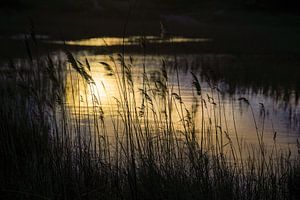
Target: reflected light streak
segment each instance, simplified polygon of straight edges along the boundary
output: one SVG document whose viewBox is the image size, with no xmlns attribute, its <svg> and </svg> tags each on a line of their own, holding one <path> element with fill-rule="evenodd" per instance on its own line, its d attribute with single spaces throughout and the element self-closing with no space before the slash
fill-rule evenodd
<svg viewBox="0 0 300 200">
<path fill-rule="evenodd" d="M 186 43 L 193 42 L 197 43 L 204 42 L 213 42 L 213 39 L 209 38 L 194 38 L 178 37 L 162 38 L 154 36 L 148 36 L 144 37 L 136 36 L 131 36 L 133 37 L 128 37 L 123 39 L 122 37 L 107 37 L 93 38 L 78 40 L 64 41 L 66 42 L 60 41 L 54 41 L 53 43 L 59 44 L 63 44 L 75 46 L 99 46 L 103 47 L 108 46 L 129 45 L 139 45 L 143 40 L 147 43 L 159 44 L 160 43 Z"/>
</svg>

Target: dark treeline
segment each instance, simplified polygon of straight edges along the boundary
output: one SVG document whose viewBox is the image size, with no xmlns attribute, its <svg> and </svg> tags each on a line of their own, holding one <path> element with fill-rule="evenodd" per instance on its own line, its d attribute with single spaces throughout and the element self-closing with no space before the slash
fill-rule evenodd
<svg viewBox="0 0 300 200">
<path fill-rule="evenodd" d="M 63 0 L 62 1 L 56 0 L 47 0 L 43 1 L 33 0 L 5 0 L 0 3 L 0 8 L 27 9 L 27 8 L 54 7 L 60 9 L 72 9 L 77 8 L 86 9 L 94 7 L 95 5 L 104 7 L 112 2 L 121 2 L 128 1 L 129 3 L 133 3 L 137 2 L 148 5 L 150 4 L 155 5 L 159 7 L 162 6 L 166 8 L 170 8 L 174 7 L 181 8 L 194 8 L 194 4 L 202 5 L 204 2 L 205 6 L 215 6 L 217 2 L 223 5 L 227 4 L 230 6 L 237 7 L 243 7 L 255 9 L 262 9 L 284 11 L 291 11 L 299 13 L 300 9 L 300 0 L 227 0 L 223 1 L 219 0 L 160 0 L 115 0 L 112 1 L 108 0 Z"/>
<path fill-rule="evenodd" d="M 288 11 L 299 12 L 300 14 L 300 1 L 298 0 L 222 0 L 188 0 L 190 1 L 182 0 L 151 0 L 160 3 L 171 5 L 176 5 L 182 7 L 182 6 L 193 7 L 195 3 L 196 4 L 206 3 L 206 5 L 212 6 L 216 6 L 216 2 L 224 5 L 228 4 L 229 6 L 236 7 L 242 7 L 257 9 L 262 9 L 284 11 Z"/>
<path fill-rule="evenodd" d="M 238 0 L 241 1 L 244 5 L 256 8 L 271 9 L 285 10 L 296 11 L 300 12 L 300 1 L 298 0 Z"/>
</svg>

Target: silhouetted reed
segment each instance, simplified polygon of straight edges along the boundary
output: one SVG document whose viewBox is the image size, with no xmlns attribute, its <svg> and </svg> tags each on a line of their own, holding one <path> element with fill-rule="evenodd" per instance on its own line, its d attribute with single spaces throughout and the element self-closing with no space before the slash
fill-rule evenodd
<svg viewBox="0 0 300 200">
<path fill-rule="evenodd" d="M 273 151 L 267 150 L 263 142 L 263 131 L 254 126 L 259 143 L 258 147 L 249 148 L 247 154 L 243 153 L 243 146 L 236 130 L 234 138 L 230 138 L 225 112 L 217 87 L 211 84 L 211 90 L 218 96 L 203 96 L 200 82 L 196 73 L 192 73 L 194 92 L 192 106 L 185 103 L 181 95 L 181 87 L 177 73 L 177 84 L 171 86 L 164 61 L 161 69 L 156 71 L 154 76 L 148 75 L 144 66 L 142 77 L 142 84 L 137 92 L 132 70 L 134 58 L 127 59 L 121 54 L 109 57 L 111 62 L 98 61 L 105 71 L 117 83 L 118 95 L 109 99 L 111 106 L 105 113 L 98 90 L 90 73 L 92 66 L 87 59 L 83 61 L 77 60 L 70 52 L 65 51 L 67 61 L 56 59 L 50 56 L 40 57 L 32 54 L 28 65 L 21 65 L 17 67 L 11 62 L 11 76 L 3 75 L 1 87 L 2 94 L 0 100 L 1 105 L 0 148 L 1 166 L 0 180 L 1 196 L 5 199 L 290 199 L 298 197 L 299 177 L 299 163 L 295 162 L 291 156 L 291 152 L 282 152 L 277 149 L 275 135 Z M 117 116 L 111 115 L 113 105 L 117 105 Z M 247 98 L 240 98 L 242 102 L 251 105 Z M 110 133 L 107 127 L 109 123 L 113 125 Z M 79 94 L 79 87 L 83 88 L 83 92 Z M 208 122 L 204 120 L 204 116 L 208 118 Z M 30 65 L 28 69 L 22 68 Z M 225 121 L 225 126 L 220 121 Z M 200 121 L 197 115 L 201 116 Z"/>
</svg>

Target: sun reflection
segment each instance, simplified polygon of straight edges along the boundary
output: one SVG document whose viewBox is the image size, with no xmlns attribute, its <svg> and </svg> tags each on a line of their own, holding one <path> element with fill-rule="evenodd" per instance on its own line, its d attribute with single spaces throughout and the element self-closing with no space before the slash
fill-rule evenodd
<svg viewBox="0 0 300 200">
<path fill-rule="evenodd" d="M 116 98 L 120 97 L 117 95 L 119 94 L 115 79 L 111 76 L 107 76 L 104 69 L 100 67 L 99 63 L 95 62 L 90 62 L 91 66 L 99 66 L 97 67 L 92 67 L 90 73 L 94 81 L 94 84 L 87 84 L 75 71 L 71 71 L 67 77 L 67 101 L 72 104 L 76 104 L 77 100 L 73 101 L 73 93 L 75 93 L 74 96 L 79 96 L 81 102 L 87 104 L 87 105 L 100 104 L 108 105 L 110 102 L 110 98 L 114 97 Z"/>
<path fill-rule="evenodd" d="M 273 110 L 276 106 L 271 98 L 260 96 L 249 96 L 250 106 L 238 100 L 239 95 L 231 97 L 227 96 L 222 96 L 216 89 L 219 85 L 211 86 L 205 82 L 201 82 L 202 91 L 201 98 L 196 94 L 192 85 L 193 78 L 190 73 L 179 72 L 179 80 L 177 80 L 177 75 L 170 72 L 168 79 L 168 95 L 167 102 L 171 102 L 169 109 L 172 111 L 173 128 L 179 133 L 183 132 L 182 122 L 187 119 L 188 115 L 192 115 L 192 109 L 196 106 L 198 110 L 197 114 L 193 118 L 195 125 L 198 139 L 202 137 L 201 132 L 206 132 L 205 138 L 215 143 L 217 138 L 222 140 L 224 147 L 228 148 L 229 138 L 234 145 L 237 140 L 236 132 L 241 141 L 246 141 L 247 145 L 257 145 L 257 130 L 260 134 L 264 131 L 264 140 L 266 145 L 272 145 L 274 141 L 274 133 L 276 132 L 282 146 L 290 147 L 288 146 L 295 143 L 297 136 L 293 132 L 288 137 L 285 133 L 289 132 L 286 126 L 285 116 L 285 112 L 278 109 Z M 113 132 L 112 118 L 119 115 L 120 109 L 121 96 L 124 92 L 120 85 L 119 70 L 113 75 L 109 75 L 99 61 L 102 61 L 113 67 L 115 63 L 110 58 L 102 56 L 87 56 L 90 61 L 91 69 L 90 73 L 94 80 L 93 84 L 84 83 L 81 77 L 73 71 L 67 77 L 67 101 L 71 111 L 86 115 L 92 115 L 94 110 L 101 108 L 101 112 L 105 114 L 106 126 Z M 142 107 L 142 100 L 141 91 L 143 88 L 143 65 L 147 66 L 146 71 L 149 81 L 154 75 L 153 71 L 160 70 L 163 56 L 148 56 L 147 59 L 139 55 L 134 55 L 135 60 L 132 66 L 132 74 L 134 86 L 135 97 L 131 91 L 127 96 L 139 112 Z M 149 114 L 149 117 L 154 121 L 154 117 L 160 117 L 162 122 L 164 109 L 158 97 L 151 96 L 154 105 L 152 109 L 158 111 L 156 116 Z M 260 115 L 261 107 L 261 101 L 268 113 L 267 118 L 263 119 Z M 184 104 L 181 104 L 179 100 L 175 98 L 173 94 L 180 94 Z M 164 57 L 167 63 L 173 59 Z M 177 84 L 180 81 L 180 92 Z M 183 111 L 180 110 L 180 106 L 183 106 Z M 177 138 L 183 137 L 180 133 Z M 130 62 L 128 57 L 125 62 Z M 203 109 L 203 113 L 198 111 Z M 83 57 L 83 61 L 87 57 Z M 255 129 L 256 124 L 258 130 Z"/>
</svg>

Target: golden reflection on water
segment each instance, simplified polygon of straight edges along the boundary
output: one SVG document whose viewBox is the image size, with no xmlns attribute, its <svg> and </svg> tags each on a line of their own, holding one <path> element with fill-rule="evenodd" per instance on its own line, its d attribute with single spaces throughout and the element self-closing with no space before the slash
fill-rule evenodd
<svg viewBox="0 0 300 200">
<path fill-rule="evenodd" d="M 128 45 L 138 45 L 142 43 L 144 41 L 148 43 L 178 43 L 197 42 L 212 42 L 213 40 L 209 38 L 192 38 L 178 37 L 162 38 L 154 36 L 147 36 L 143 37 L 137 36 L 131 36 L 133 37 L 128 37 L 124 38 L 120 37 L 109 37 L 93 38 L 78 40 L 66 41 L 64 42 L 66 45 L 87 46 L 103 46 L 103 47 L 107 46 Z M 55 43 L 63 43 L 59 41 L 58 41 L 54 42 Z"/>
<path fill-rule="evenodd" d="M 271 97 L 265 97 L 261 95 L 251 96 L 247 97 L 252 105 L 248 105 L 238 100 L 241 95 L 227 96 L 222 96 L 213 88 L 204 82 L 201 82 L 202 90 L 202 96 L 204 104 L 202 104 L 198 97 L 197 107 L 198 111 L 194 118 L 195 127 L 198 139 L 202 137 L 201 132 L 205 132 L 204 136 L 209 143 L 216 143 L 216 140 L 220 140 L 228 153 L 230 150 L 230 142 L 236 145 L 237 139 L 237 135 L 245 150 L 243 153 L 247 154 L 250 150 L 252 145 L 258 145 L 257 134 L 263 134 L 264 143 L 269 146 L 274 146 L 274 135 L 276 131 L 276 141 L 284 148 L 289 147 L 293 150 L 298 136 L 292 130 L 287 128 L 287 123 L 283 111 L 278 110 L 278 106 Z M 71 112 L 77 117 L 81 115 L 82 123 L 84 126 L 87 116 L 94 115 L 97 111 L 97 117 L 104 116 L 104 122 L 108 130 L 108 134 L 114 134 L 114 125 L 111 121 L 120 120 L 121 107 L 119 102 L 124 91 L 119 85 L 121 80 L 116 77 L 121 74 L 120 70 L 114 75 L 109 75 L 104 67 L 99 62 L 104 62 L 113 67 L 115 63 L 107 56 L 87 56 L 91 66 L 90 73 L 94 80 L 94 84 L 87 84 L 82 81 L 79 75 L 74 72 L 69 73 L 67 77 L 67 101 Z M 172 58 L 164 56 L 149 56 L 145 57 L 138 55 L 133 55 L 134 61 L 132 64 L 132 72 L 135 96 L 133 100 L 133 93 L 129 94 L 129 98 L 131 102 L 135 101 L 138 111 L 141 107 L 142 100 L 141 93 L 143 86 L 143 66 L 146 66 L 145 70 L 149 81 L 152 76 L 156 76 L 154 72 L 159 72 L 162 65 L 163 57 L 167 62 L 172 63 Z M 172 93 L 181 94 L 182 101 L 184 102 L 184 109 L 189 110 L 190 114 L 192 109 L 195 105 L 194 96 L 197 96 L 193 86 L 193 78 L 190 73 L 179 72 L 180 92 L 177 83 L 177 74 L 170 71 L 168 79 L 168 94 Z M 174 99 L 169 98 L 167 102 L 171 102 L 172 118 L 174 129 L 178 132 L 183 131 L 182 120 L 182 116 L 180 113 L 180 103 Z M 262 101 L 268 114 L 265 118 L 261 117 L 261 103 Z M 161 101 L 157 100 L 155 109 L 159 110 L 161 105 Z M 159 117 L 163 117 L 163 113 L 158 113 Z M 125 62 L 130 62 L 128 57 Z M 80 59 L 84 60 L 85 56 Z M 218 129 L 222 129 L 221 133 Z"/>
</svg>

